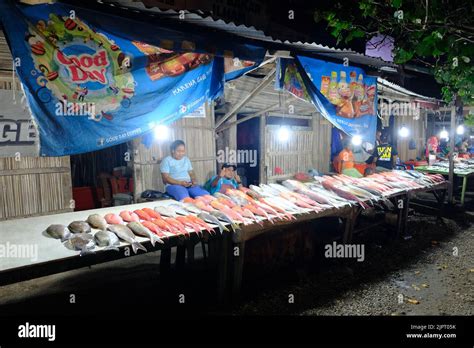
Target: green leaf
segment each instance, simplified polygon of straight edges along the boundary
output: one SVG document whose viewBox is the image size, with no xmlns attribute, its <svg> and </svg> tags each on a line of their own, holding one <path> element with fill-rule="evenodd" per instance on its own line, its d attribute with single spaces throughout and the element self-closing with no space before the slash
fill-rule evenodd
<svg viewBox="0 0 474 348">
<path fill-rule="evenodd" d="M 392 0 L 391 3 L 392 7 L 396 8 L 396 9 L 400 8 L 402 4 L 402 0 Z"/>
<path fill-rule="evenodd" d="M 395 60 L 397 64 L 403 64 L 412 59 L 414 55 L 414 52 L 407 51 L 402 48 L 400 48 L 396 53 Z"/>
</svg>

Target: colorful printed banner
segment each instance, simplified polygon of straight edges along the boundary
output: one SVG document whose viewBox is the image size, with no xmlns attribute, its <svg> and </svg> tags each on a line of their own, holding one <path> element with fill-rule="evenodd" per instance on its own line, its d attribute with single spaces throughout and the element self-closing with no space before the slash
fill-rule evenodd
<svg viewBox="0 0 474 348">
<path fill-rule="evenodd" d="M 376 78 L 367 77 L 362 69 L 328 62 L 308 57 L 298 56 L 295 60 L 280 58 L 277 71 L 279 75 L 276 81 L 276 88 L 287 90 L 297 97 L 313 103 L 326 119 L 339 129 L 352 136 L 357 135 L 362 136 L 362 141 L 374 144 L 377 121 L 376 111 L 377 107 Z"/>
<path fill-rule="evenodd" d="M 252 46 L 227 43 L 210 46 L 211 38 L 204 39 L 192 34 L 185 34 L 128 19 L 76 8 L 63 4 L 25 6 L 8 1 L 0 3 L 0 15 L 12 53 L 17 73 L 24 87 L 31 110 L 38 126 L 40 138 L 40 155 L 45 156 L 60 156 L 92 151 L 125 142 L 149 131 L 159 124 L 169 124 L 222 94 L 224 81 L 224 55 L 241 55 L 242 59 L 254 58 L 255 62 L 262 59 L 265 51 Z M 215 54 L 206 53 L 206 47 Z M 227 52 L 226 45 L 234 50 Z"/>
</svg>

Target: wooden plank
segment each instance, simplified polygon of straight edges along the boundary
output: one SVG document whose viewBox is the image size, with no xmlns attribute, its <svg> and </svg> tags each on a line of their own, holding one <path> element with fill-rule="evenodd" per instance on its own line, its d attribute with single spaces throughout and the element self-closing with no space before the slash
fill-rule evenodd
<svg viewBox="0 0 474 348">
<path fill-rule="evenodd" d="M 15 176 L 22 175 L 37 174 L 58 173 L 70 173 L 70 168 L 66 167 L 53 167 L 51 168 L 27 168 L 23 169 L 1 170 L 0 172 L 0 176 Z"/>
</svg>

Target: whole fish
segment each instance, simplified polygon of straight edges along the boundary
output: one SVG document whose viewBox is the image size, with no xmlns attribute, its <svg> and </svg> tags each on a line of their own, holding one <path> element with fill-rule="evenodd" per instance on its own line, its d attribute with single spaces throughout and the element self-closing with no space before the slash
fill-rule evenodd
<svg viewBox="0 0 474 348">
<path fill-rule="evenodd" d="M 104 250 L 114 250 L 119 251 L 118 247 L 120 244 L 120 242 L 117 236 L 113 233 L 109 231 L 100 230 L 94 234 L 94 240 L 96 245 L 100 247 L 105 247 Z"/>
<path fill-rule="evenodd" d="M 257 200 L 262 197 L 260 195 L 256 192 L 253 190 L 249 188 L 246 188 L 242 186 L 238 189 L 243 192 L 247 195 L 256 200 Z"/>
<path fill-rule="evenodd" d="M 174 219 L 177 215 L 174 211 L 165 206 L 157 206 L 153 209 L 162 216 L 174 217 Z"/>
<path fill-rule="evenodd" d="M 58 239 L 60 239 L 62 243 L 63 242 L 68 239 L 71 235 L 71 233 L 68 228 L 64 225 L 60 224 L 52 224 L 46 229 L 46 233 L 53 238 Z"/>
<path fill-rule="evenodd" d="M 214 208 L 202 201 L 196 201 L 195 204 L 195 206 L 199 209 L 203 211 L 211 212 L 215 210 Z"/>
<path fill-rule="evenodd" d="M 140 223 L 152 232 L 156 234 L 158 237 L 162 238 L 166 238 L 168 237 L 157 225 L 150 221 L 144 221 Z"/>
<path fill-rule="evenodd" d="M 109 213 L 104 216 L 105 219 L 108 224 L 121 224 L 123 223 L 123 219 L 118 215 L 117 214 Z"/>
<path fill-rule="evenodd" d="M 166 231 L 174 235 L 179 234 L 179 230 L 178 232 L 174 227 L 169 224 L 162 218 L 160 219 L 154 219 L 150 222 L 154 224 L 158 227 L 158 228 L 164 231 Z"/>
<path fill-rule="evenodd" d="M 226 222 L 230 224 L 234 231 L 238 229 L 239 229 L 239 225 L 236 223 L 229 217 L 225 214 L 220 211 L 215 210 L 209 213 L 213 216 L 215 217 L 221 221 Z"/>
<path fill-rule="evenodd" d="M 132 248 L 135 253 L 137 253 L 138 249 L 140 249 L 146 252 L 147 250 L 144 246 L 137 241 L 134 234 L 127 226 L 118 224 L 112 224 L 108 226 L 108 230 L 109 230 L 114 233 L 121 239 L 131 244 Z"/>
<path fill-rule="evenodd" d="M 198 217 L 204 221 L 209 223 L 214 224 L 218 226 L 220 232 L 223 233 L 223 231 L 229 231 L 226 226 L 219 221 L 215 216 L 210 214 L 206 212 L 202 212 L 198 214 Z"/>
<path fill-rule="evenodd" d="M 180 216 L 176 217 L 176 220 L 182 223 L 183 225 L 192 229 L 199 235 L 202 234 L 201 231 L 201 227 L 197 224 L 185 216 Z"/>
<path fill-rule="evenodd" d="M 365 209 L 370 207 L 363 201 L 359 198 L 353 194 L 341 189 L 337 187 L 328 180 L 324 180 L 322 183 L 324 188 L 328 190 L 330 190 L 334 192 L 341 197 L 342 197 L 348 200 L 357 202 Z"/>
<path fill-rule="evenodd" d="M 174 213 L 180 215 L 184 216 L 189 215 L 188 211 L 185 210 L 181 205 L 177 204 L 170 204 L 168 207 L 168 208 L 173 210 Z"/>
<path fill-rule="evenodd" d="M 91 228 L 89 224 L 87 222 L 83 221 L 72 221 L 68 226 L 69 230 L 73 233 L 89 233 L 91 232 Z"/>
<path fill-rule="evenodd" d="M 166 223 L 167 223 L 172 226 L 182 234 L 186 235 L 184 236 L 189 236 L 190 234 L 186 229 L 184 225 L 179 221 L 174 218 L 169 217 L 164 219 Z"/>
<path fill-rule="evenodd" d="M 153 209 L 149 208 L 148 208 L 144 208 L 141 210 L 152 218 L 159 218 L 162 216 Z"/>
<path fill-rule="evenodd" d="M 91 250 L 95 247 L 95 243 L 93 241 L 93 237 L 91 234 L 87 233 L 76 233 L 64 242 L 64 244 L 68 249 L 77 250 L 81 251 L 80 256 L 82 256 L 86 254 L 91 252 Z"/>
<path fill-rule="evenodd" d="M 253 214 L 264 217 L 273 224 L 274 222 L 272 218 L 268 215 L 266 211 L 261 208 L 257 205 L 255 205 L 249 204 L 242 207 L 245 209 L 247 209 L 253 213 Z"/>
<path fill-rule="evenodd" d="M 155 234 L 139 222 L 131 222 L 127 224 L 127 225 L 134 234 L 139 236 L 148 238 L 153 246 L 155 246 L 156 242 L 161 243 L 159 244 L 164 244 L 163 240 L 162 240 Z"/>
<path fill-rule="evenodd" d="M 138 209 L 134 211 L 139 217 L 142 220 L 149 221 L 153 220 L 153 218 L 145 212 L 142 210 Z"/>
<path fill-rule="evenodd" d="M 188 215 L 186 218 L 190 220 L 194 223 L 198 225 L 202 228 L 206 229 L 210 234 L 215 235 L 215 230 L 203 220 L 200 218 L 193 215 Z M 202 234 L 202 231 L 201 232 Z"/>
<path fill-rule="evenodd" d="M 87 219 L 87 221 L 91 227 L 102 230 L 106 230 L 107 226 L 107 221 L 101 215 L 97 214 L 91 214 Z"/>
<path fill-rule="evenodd" d="M 248 224 L 245 220 L 240 214 L 226 206 L 216 200 L 211 202 L 211 206 L 216 209 L 224 213 L 228 216 L 232 218 L 232 220 L 241 222 L 245 224 Z"/>
<path fill-rule="evenodd" d="M 202 211 L 201 209 L 197 208 L 194 204 L 190 203 L 182 203 L 183 208 L 192 213 L 198 215 L 196 214 L 200 214 Z"/>
<path fill-rule="evenodd" d="M 136 213 L 129 211 L 123 211 L 118 215 L 126 222 L 128 222 L 139 221 L 139 217 Z"/>
</svg>

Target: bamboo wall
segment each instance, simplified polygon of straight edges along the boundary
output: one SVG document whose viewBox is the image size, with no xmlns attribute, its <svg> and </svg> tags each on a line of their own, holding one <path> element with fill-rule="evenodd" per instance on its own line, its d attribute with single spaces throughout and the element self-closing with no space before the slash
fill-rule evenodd
<svg viewBox="0 0 474 348">
<path fill-rule="evenodd" d="M 0 158 L 0 220 L 37 215 L 43 215 L 71 211 L 73 210 L 70 164 L 69 156 L 64 157 L 20 157 L 19 162 L 13 157 Z M 2 32 L 0 30 L 0 89 L 12 90 L 10 89 L 20 90 L 20 84 L 18 78 L 12 79 L 12 58 Z"/>
<path fill-rule="evenodd" d="M 397 150 L 399 154 L 399 158 L 403 161 L 406 161 L 418 157 L 423 158 L 424 156 L 426 141 L 426 111 L 421 109 L 419 119 L 415 120 L 412 116 L 403 117 L 405 116 L 396 116 L 394 125 L 395 129 L 395 134 L 397 134 L 399 129 L 404 125 L 411 131 L 409 137 L 402 139 L 404 138 L 397 137 Z M 409 149 L 409 143 L 411 139 L 414 139 L 416 143 L 416 149 L 412 150 Z"/>
<path fill-rule="evenodd" d="M 133 147 L 134 194 L 136 199 L 140 196 L 143 191 L 149 189 L 164 191 L 164 186 L 161 178 L 160 165 L 163 158 L 170 154 L 169 150 L 169 146 L 172 141 L 179 139 L 183 140 L 186 145 L 186 154 L 192 163 L 198 183 L 202 184 L 213 175 L 215 174 L 216 162 L 216 148 L 214 132 L 214 117 L 212 109 L 206 104 L 206 118 L 183 118 L 177 121 L 169 127 L 171 131 L 169 140 L 162 142 L 154 142 L 152 146 L 148 149 L 143 145 L 140 138 L 133 140 Z"/>
<path fill-rule="evenodd" d="M 0 158 L 0 220 L 37 215 L 41 215 L 71 211 L 73 207 L 72 202 L 71 177 L 69 161 L 69 157 L 25 157 L 16 162 L 15 158 Z"/>
<path fill-rule="evenodd" d="M 330 153 L 331 135 L 331 127 L 329 123 L 322 119 L 319 114 L 314 114 L 310 123 L 311 127 L 289 127 L 291 131 L 290 139 L 286 142 L 279 141 L 278 134 L 279 126 L 271 125 L 266 125 L 264 153 L 265 151 L 265 162 L 266 178 L 267 182 L 273 182 L 291 177 L 298 172 L 302 172 L 307 173 L 308 170 L 313 168 L 322 172 L 327 172 L 329 169 Z M 277 175 L 274 171 L 275 167 L 280 167 L 283 171 L 283 175 Z"/>
</svg>

